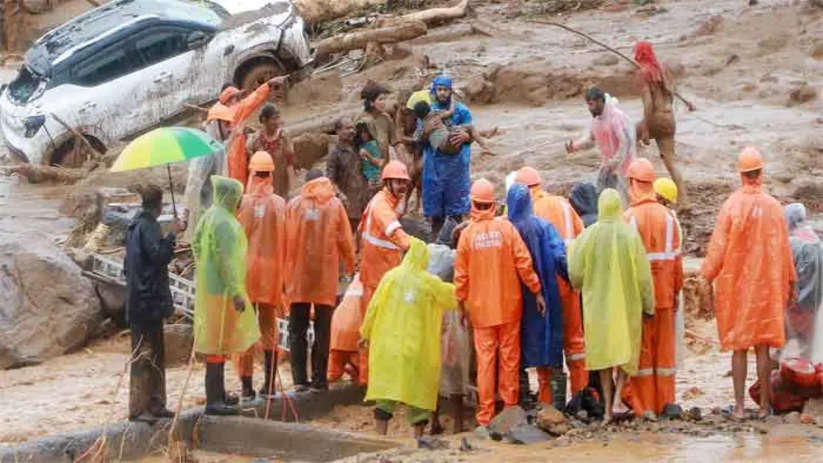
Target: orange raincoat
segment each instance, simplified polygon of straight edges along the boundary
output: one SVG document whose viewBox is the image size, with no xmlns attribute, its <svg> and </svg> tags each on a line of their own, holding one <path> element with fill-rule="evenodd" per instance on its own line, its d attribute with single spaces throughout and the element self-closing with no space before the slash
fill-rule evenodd
<svg viewBox="0 0 823 463">
<path fill-rule="evenodd" d="M 479 424 L 487 426 L 494 414 L 495 384 L 506 407 L 517 405 L 519 397 L 518 371 L 520 364 L 520 337 L 522 310 L 521 280 L 534 293 L 539 293 L 541 289 L 539 278 L 533 268 L 529 252 L 519 233 L 512 223 L 505 219 L 494 217 L 495 209 L 482 210 L 476 209 L 472 202 L 471 222 L 461 234 L 455 258 L 455 282 L 457 299 L 466 306 L 472 321 L 477 359 L 477 377 L 479 404 L 476 418 Z M 499 364 L 499 384 L 496 380 L 495 364 Z"/>
<path fill-rule="evenodd" d="M 677 305 L 677 295 L 682 288 L 683 282 L 682 259 L 678 251 L 681 239 L 675 217 L 668 209 L 657 202 L 652 182 L 633 182 L 630 191 L 632 205 L 624 214 L 625 221 L 638 232 L 644 244 L 649 262 L 654 285 L 655 309 L 652 319 L 644 319 L 638 371 L 631 379 L 633 395 L 637 397 L 641 409 L 635 409 L 635 413 L 641 415 L 647 410 L 659 415 L 666 404 L 675 404 L 675 312 Z"/>
<path fill-rule="evenodd" d="M 234 113 L 231 127 L 233 132 L 227 143 L 227 149 L 228 171 L 229 177 L 234 178 L 246 186 L 248 175 L 248 159 L 246 146 L 247 142 L 245 133 L 243 131 L 246 120 L 267 100 L 271 92 L 271 88 L 268 83 L 264 83 L 253 92 L 237 103 L 230 108 Z"/>
<path fill-rule="evenodd" d="M 721 208 L 709 246 L 708 252 L 701 271 L 705 278 L 715 282 L 715 307 L 719 337 L 723 350 L 745 351 L 753 346 L 764 345 L 777 348 L 785 344 L 784 315 L 796 277 L 783 210 L 777 200 L 762 190 L 762 174 L 755 181 L 742 176 L 743 186 L 733 193 Z"/>
<path fill-rule="evenodd" d="M 286 263 L 290 276 L 286 285 L 286 293 L 290 303 L 310 303 L 333 307 L 336 301 L 340 259 L 342 259 L 347 275 L 353 274 L 355 257 L 353 238 L 346 211 L 341 201 L 335 196 L 334 187 L 328 178 L 320 177 L 303 185 L 300 195 L 289 202 L 286 217 L 287 240 Z"/>
<path fill-rule="evenodd" d="M 564 345 L 566 361 L 569 372 L 572 394 L 579 392 L 588 385 L 588 373 L 585 369 L 585 347 L 582 317 L 579 292 L 573 290 L 570 283 L 557 276 L 558 287 L 563 307 Z M 550 222 L 560 234 L 567 247 L 585 228 L 583 222 L 568 200 L 560 196 L 550 194 L 542 190 L 538 185 L 530 188 L 534 205 L 534 214 Z M 550 379 L 547 371 L 538 371 L 540 387 L 543 397 L 542 401 L 548 400 L 548 388 Z"/>
</svg>

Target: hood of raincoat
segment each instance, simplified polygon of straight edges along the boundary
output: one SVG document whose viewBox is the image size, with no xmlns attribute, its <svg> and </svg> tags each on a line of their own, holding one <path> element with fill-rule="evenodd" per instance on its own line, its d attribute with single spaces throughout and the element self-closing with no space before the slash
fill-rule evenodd
<svg viewBox="0 0 823 463">
<path fill-rule="evenodd" d="M 489 209 L 483 210 L 476 208 L 474 201 L 471 201 L 471 206 L 470 217 L 472 221 L 476 221 L 491 220 L 495 218 L 496 212 L 496 208 L 494 204 Z"/>
<path fill-rule="evenodd" d="M 792 203 L 784 207 L 784 213 L 786 218 L 788 229 L 791 232 L 801 226 L 806 220 L 806 210 L 804 205 L 800 203 Z"/>
<path fill-rule="evenodd" d="M 406 253 L 401 264 L 404 269 L 418 272 L 422 271 L 426 271 L 429 261 L 429 250 L 425 242 L 417 238 L 410 236 L 409 239 L 409 248 Z"/>
<path fill-rule="evenodd" d="M 570 193 L 569 200 L 571 204 L 583 221 L 585 226 L 589 226 L 597 220 L 598 209 L 597 204 L 598 200 L 595 186 L 590 183 L 576 183 L 573 187 Z"/>
<path fill-rule="evenodd" d="M 306 198 L 312 199 L 319 203 L 324 204 L 329 202 L 335 195 L 334 188 L 330 180 L 326 177 L 319 177 L 303 185 L 301 191 L 301 195 Z"/>
<path fill-rule="evenodd" d="M 762 170 L 761 170 L 759 175 L 754 179 L 751 179 L 742 173 L 740 175 L 744 191 L 748 193 L 757 193 L 762 191 L 762 186 L 764 174 Z"/>
<path fill-rule="evenodd" d="M 608 188 L 601 193 L 598 202 L 598 221 L 614 221 L 621 220 L 623 213 L 622 203 L 618 191 L 614 189 Z"/>
<path fill-rule="evenodd" d="M 654 190 L 652 182 L 642 182 L 629 179 L 630 183 L 629 194 L 630 192 L 631 204 L 632 206 L 649 201 L 656 201 L 656 194 Z"/>
<path fill-rule="evenodd" d="M 213 203 L 226 209 L 230 212 L 234 214 L 243 193 L 243 184 L 236 180 L 231 178 L 215 175 L 210 176 L 213 192 Z"/>
<path fill-rule="evenodd" d="M 508 191 L 507 199 L 508 219 L 514 223 L 522 222 L 533 215 L 533 210 L 531 193 L 526 185 L 518 184 L 514 184 Z"/>
<path fill-rule="evenodd" d="M 246 187 L 246 193 L 256 196 L 267 196 L 274 193 L 273 180 L 271 175 L 264 177 L 259 177 L 252 172 L 248 180 Z"/>
</svg>

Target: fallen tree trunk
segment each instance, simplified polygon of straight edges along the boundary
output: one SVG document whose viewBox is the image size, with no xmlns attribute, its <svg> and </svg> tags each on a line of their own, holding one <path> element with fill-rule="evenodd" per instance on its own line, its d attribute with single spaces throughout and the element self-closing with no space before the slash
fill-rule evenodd
<svg viewBox="0 0 823 463">
<path fill-rule="evenodd" d="M 414 21 L 381 28 L 354 32 L 338 36 L 330 37 L 319 42 L 316 46 L 316 53 L 318 57 L 328 56 L 330 54 L 365 48 L 368 43 L 394 43 L 413 39 L 426 34 L 427 30 L 426 24 L 421 21 Z"/>
<path fill-rule="evenodd" d="M 73 184 L 83 179 L 89 174 L 85 169 L 75 169 L 35 164 L 20 164 L 22 165 L 0 167 L 0 169 L 9 174 L 16 174 L 26 178 L 31 183 L 60 182 L 59 183 Z"/>
<path fill-rule="evenodd" d="M 421 21 L 430 26 L 451 20 L 465 17 L 469 1 L 467 0 L 461 0 L 457 5 L 450 7 L 443 7 L 430 9 L 407 14 L 396 18 L 390 18 L 378 22 L 378 26 L 385 26 L 412 21 Z"/>
<path fill-rule="evenodd" d="M 321 22 L 333 20 L 345 16 L 351 12 L 373 6 L 386 4 L 388 0 L 295 0 L 294 4 L 303 19 L 310 24 L 317 24 Z"/>
</svg>

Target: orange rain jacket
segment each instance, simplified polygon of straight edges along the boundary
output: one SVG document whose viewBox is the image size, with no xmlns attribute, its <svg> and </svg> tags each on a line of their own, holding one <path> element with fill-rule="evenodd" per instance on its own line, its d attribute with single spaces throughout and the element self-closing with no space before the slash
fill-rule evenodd
<svg viewBox="0 0 823 463">
<path fill-rule="evenodd" d="M 455 261 L 455 276 L 456 294 L 458 301 L 465 302 L 474 328 L 486 328 L 520 321 L 522 316 L 522 297 L 520 279 L 534 293 L 538 293 L 541 289 L 539 278 L 534 271 L 529 251 L 515 227 L 505 218 L 494 218 L 495 209 L 477 210 L 472 202 L 471 222 L 461 234 L 457 249 Z"/>
<path fill-rule="evenodd" d="M 702 269 L 703 276 L 710 281 L 715 281 L 715 308 L 720 342 L 724 350 L 744 350 L 757 345 L 780 347 L 785 344 L 784 315 L 796 277 L 784 215 L 779 202 L 762 190 L 762 176 L 755 181 L 742 176 L 743 186 L 733 193 L 721 208 Z"/>
<path fill-rule="evenodd" d="M 245 134 L 243 131 L 246 120 L 267 100 L 271 92 L 271 89 L 268 83 L 264 83 L 253 92 L 230 108 L 234 113 L 231 125 L 233 133 L 227 143 L 227 147 L 228 173 L 230 177 L 235 179 L 246 185 L 248 173 L 248 158 L 246 148 L 247 143 Z"/>
<path fill-rule="evenodd" d="M 246 262 L 246 287 L 250 301 L 280 307 L 283 303 L 283 272 L 286 247 L 286 236 L 285 215 L 286 205 L 284 199 L 274 194 L 271 177 L 262 180 L 255 176 L 247 187 L 248 193 L 243 195 L 237 213 L 237 219 L 244 229 L 248 242 Z"/>
<path fill-rule="evenodd" d="M 624 220 L 639 233 L 644 244 L 649 262 L 654 283 L 655 308 L 663 308 L 672 309 L 677 307 L 677 296 L 683 285 L 683 277 L 682 258 L 679 251 L 681 238 L 675 217 L 667 208 L 657 202 L 652 183 L 645 183 L 635 182 L 630 193 L 632 200 L 631 206 L 624 214 Z"/>
<path fill-rule="evenodd" d="M 560 196 L 550 194 L 538 188 L 531 189 L 534 208 L 534 215 L 543 218 L 553 224 L 567 245 L 583 231 L 584 225 L 580 217 L 570 204 L 568 200 Z"/>
<path fill-rule="evenodd" d="M 330 180 L 324 176 L 304 184 L 299 195 L 289 202 L 286 217 L 287 242 L 286 265 L 290 276 L 286 286 L 286 293 L 290 303 L 305 302 L 334 307 L 336 301 L 340 259 L 342 259 L 347 275 L 353 274 L 355 259 L 352 233 L 344 205 L 335 195 L 334 188 Z"/>
<path fill-rule="evenodd" d="M 409 238 L 403 229 L 399 221 L 399 215 L 396 211 L 399 201 L 387 188 L 383 188 L 371 200 L 364 211 L 358 229 L 362 237 L 362 252 L 360 276 L 366 292 L 375 290 L 384 274 L 401 263 L 404 251 L 409 248 Z"/>
</svg>

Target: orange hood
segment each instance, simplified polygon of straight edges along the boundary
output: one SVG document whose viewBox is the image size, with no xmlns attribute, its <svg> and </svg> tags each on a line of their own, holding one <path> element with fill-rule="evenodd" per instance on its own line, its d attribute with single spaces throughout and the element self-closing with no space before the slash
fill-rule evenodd
<svg viewBox="0 0 823 463">
<path fill-rule="evenodd" d="M 742 173 L 740 175 L 743 187 L 744 192 L 753 193 L 762 191 L 763 175 L 762 169 L 760 175 L 754 179 L 750 179 Z"/>
<path fill-rule="evenodd" d="M 652 201 L 656 201 L 656 195 L 654 191 L 653 183 L 649 182 L 632 181 L 629 190 L 631 205 L 635 205 L 643 202 Z"/>
<path fill-rule="evenodd" d="M 312 199 L 321 204 L 328 203 L 335 195 L 334 187 L 329 179 L 325 177 L 319 177 L 303 185 L 301 192 L 301 196 L 305 198 Z"/>
<path fill-rule="evenodd" d="M 496 205 L 493 203 L 489 209 L 483 210 L 477 209 L 475 205 L 476 204 L 473 200 L 471 203 L 471 210 L 470 214 L 471 220 L 476 222 L 481 221 L 494 219 L 496 212 Z"/>
</svg>

